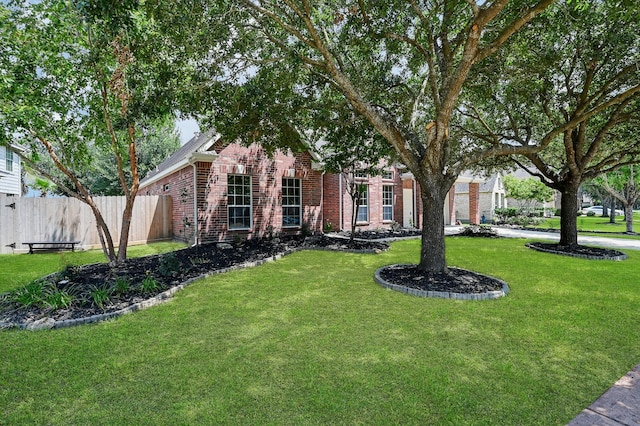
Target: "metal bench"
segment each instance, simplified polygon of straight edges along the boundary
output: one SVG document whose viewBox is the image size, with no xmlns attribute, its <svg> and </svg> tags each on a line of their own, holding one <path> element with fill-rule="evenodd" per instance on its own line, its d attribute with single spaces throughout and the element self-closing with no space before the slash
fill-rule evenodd
<svg viewBox="0 0 640 426">
<path fill-rule="evenodd" d="M 23 242 L 22 244 L 29 246 L 29 254 L 33 254 L 35 250 L 60 250 L 69 248 L 73 251 L 75 251 L 75 245 L 80 244 L 80 241 L 39 241 L 35 242 Z"/>
</svg>

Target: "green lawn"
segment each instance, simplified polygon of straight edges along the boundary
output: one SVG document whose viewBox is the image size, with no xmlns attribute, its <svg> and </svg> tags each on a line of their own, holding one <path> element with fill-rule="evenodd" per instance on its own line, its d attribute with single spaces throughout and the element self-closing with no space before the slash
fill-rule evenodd
<svg viewBox="0 0 640 426">
<path fill-rule="evenodd" d="M 511 293 L 500 300 L 475 302 L 417 298 L 387 290 L 372 282 L 375 269 L 384 264 L 417 261 L 419 240 L 395 242 L 389 252 L 377 256 L 307 251 L 290 255 L 277 262 L 211 277 L 192 284 L 166 304 L 104 323 L 45 332 L 5 331 L 0 334 L 0 424 L 383 424 L 564 425 L 640 361 L 637 330 L 640 319 L 640 253 L 629 251 L 629 259 L 622 262 L 590 261 L 535 252 L 524 247 L 524 240 L 447 238 L 449 264 L 494 275 L 509 282 Z"/>
<path fill-rule="evenodd" d="M 618 216 L 614 224 L 609 223 L 609 219 L 598 216 L 579 216 L 577 219 L 577 224 L 578 230 L 582 233 L 596 232 L 600 233 L 602 232 L 621 233 L 626 231 L 626 225 L 623 216 Z M 535 227 L 543 229 L 560 229 L 560 217 L 551 217 Z M 640 232 L 640 214 L 634 213 L 633 223 L 635 232 Z"/>
</svg>

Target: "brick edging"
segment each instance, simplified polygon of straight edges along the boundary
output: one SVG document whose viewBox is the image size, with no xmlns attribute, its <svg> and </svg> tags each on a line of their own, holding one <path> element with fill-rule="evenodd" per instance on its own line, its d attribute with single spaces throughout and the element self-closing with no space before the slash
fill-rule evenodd
<svg viewBox="0 0 640 426">
<path fill-rule="evenodd" d="M 526 243 L 525 246 L 536 251 L 560 255 L 591 260 L 606 260 L 621 261 L 627 259 L 627 255 L 623 253 L 617 256 L 595 256 L 587 255 L 576 253 L 570 253 L 539 247 L 531 243 Z"/>
<path fill-rule="evenodd" d="M 414 266 L 410 264 L 397 264 L 395 265 L 388 265 L 378 268 L 374 275 L 375 281 L 383 287 L 410 295 L 420 297 L 441 298 L 463 300 L 486 300 L 495 299 L 506 296 L 510 290 L 507 283 L 494 277 L 490 277 L 486 275 L 473 272 L 473 273 L 494 279 L 502 284 L 502 289 L 483 293 L 462 293 L 421 290 L 391 283 L 383 279 L 380 274 L 383 269 L 393 266 Z M 453 268 L 455 269 L 467 271 L 461 268 Z"/>
</svg>

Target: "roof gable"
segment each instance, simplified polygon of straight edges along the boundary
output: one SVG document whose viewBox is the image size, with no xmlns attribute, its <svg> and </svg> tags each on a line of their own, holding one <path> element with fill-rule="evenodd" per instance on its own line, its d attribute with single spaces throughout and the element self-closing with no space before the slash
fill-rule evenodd
<svg viewBox="0 0 640 426">
<path fill-rule="evenodd" d="M 195 153 L 204 153 L 217 154 L 213 148 L 220 137 L 212 131 L 208 131 L 196 135 L 190 140 L 182 146 L 168 158 L 147 174 L 141 182 L 141 186 L 146 185 L 163 177 L 167 174 L 188 165 L 189 160 Z"/>
</svg>

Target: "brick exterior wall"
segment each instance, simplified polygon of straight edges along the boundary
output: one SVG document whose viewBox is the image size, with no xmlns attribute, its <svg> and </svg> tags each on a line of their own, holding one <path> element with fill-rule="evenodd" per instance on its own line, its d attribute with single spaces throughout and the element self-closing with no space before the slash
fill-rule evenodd
<svg viewBox="0 0 640 426">
<path fill-rule="evenodd" d="M 193 179 L 193 166 L 188 166 L 166 177 L 147 187 L 141 189 L 140 194 L 149 195 L 169 195 L 172 199 L 172 218 L 173 238 L 182 241 L 193 241 L 194 227 Z"/>
<path fill-rule="evenodd" d="M 402 223 L 403 213 L 402 194 L 402 182 L 399 171 L 394 167 L 389 169 L 393 174 L 393 179 L 385 179 L 381 176 L 375 176 L 356 180 L 360 184 L 366 184 L 368 188 L 368 221 L 357 223 L 356 230 L 368 230 L 380 228 L 389 228 L 393 222 Z M 324 179 L 324 192 L 323 213 L 325 226 L 328 221 L 333 230 L 350 230 L 353 203 L 348 191 L 348 183 L 345 177 L 338 174 L 325 174 Z M 393 186 L 393 220 L 383 220 L 383 186 Z"/>
<path fill-rule="evenodd" d="M 198 241 L 203 243 L 260 237 L 270 232 L 277 234 L 301 233 L 303 226 L 308 226 L 310 231 L 317 232 L 322 230 L 321 198 L 322 194 L 322 173 L 312 169 L 312 156 L 308 153 L 301 153 L 294 156 L 276 152 L 271 158 L 258 144 L 247 147 L 235 144 L 213 146 L 219 156 L 212 162 L 197 162 L 195 166 L 197 170 Z M 193 187 L 193 166 L 189 165 L 182 169 L 143 189 L 141 193 L 170 195 L 173 199 L 173 220 L 174 238 L 194 242 Z M 227 185 L 229 175 L 245 175 L 251 177 L 252 207 L 251 228 L 239 230 L 228 230 Z M 301 183 L 302 209 L 302 226 L 284 227 L 282 221 L 282 177 L 299 178 Z"/>
<path fill-rule="evenodd" d="M 470 182 L 469 185 L 469 217 L 470 223 L 479 224 L 480 222 L 480 184 L 476 182 Z"/>
</svg>

